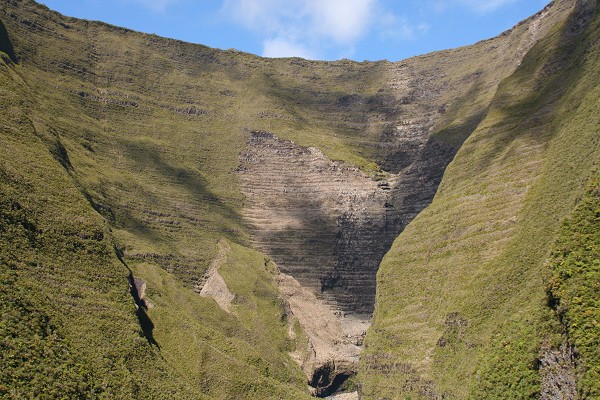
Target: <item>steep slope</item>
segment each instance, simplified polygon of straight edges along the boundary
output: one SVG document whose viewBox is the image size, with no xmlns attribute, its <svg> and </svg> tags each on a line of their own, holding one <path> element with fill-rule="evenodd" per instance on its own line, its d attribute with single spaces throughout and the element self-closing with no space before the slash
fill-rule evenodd
<svg viewBox="0 0 600 400">
<path fill-rule="evenodd" d="M 284 315 L 275 284 L 273 266 L 266 266 L 264 257 L 234 245 L 225 267 L 244 272 L 245 289 L 230 287 L 236 296 L 235 317 L 228 315 L 210 300 L 203 299 L 151 263 L 125 265 L 115 250 L 110 229 L 103 218 L 93 209 L 56 157 L 68 166 L 68 160 L 61 151 L 52 152 L 29 118 L 34 113 L 30 101 L 19 96 L 22 81 L 10 65 L 1 65 L 3 119 L 1 144 L 4 153 L 0 173 L 0 316 L 0 360 L 0 397 L 17 398 L 220 398 L 308 398 L 302 374 L 292 360 L 284 356 L 290 347 L 286 326 L 281 320 Z M 132 270 L 147 281 L 149 289 L 143 300 L 129 294 L 133 281 Z"/>
<path fill-rule="evenodd" d="M 545 263 L 562 220 L 573 208 L 600 157 L 600 122 L 597 107 L 600 102 L 600 42 L 598 2 L 581 1 L 567 22 L 558 24 L 548 36 L 530 50 L 517 70 L 501 84 L 486 116 L 462 147 L 448 168 L 432 204 L 416 218 L 398 238 L 382 263 L 378 275 L 377 300 L 372 327 L 368 332 L 361 364 L 361 379 L 364 398 L 529 398 L 538 396 L 541 390 L 540 363 L 553 331 L 553 317 L 546 305 L 544 278 L 549 274 Z M 581 390 L 581 398 L 595 398 L 591 393 Z"/>
<path fill-rule="evenodd" d="M 0 174 L 0 274 L 1 278 L 0 295 L 0 344 L 2 364 L 0 375 L 0 396 L 11 398 L 83 398 L 103 395 L 118 398 L 138 396 L 150 398 L 172 391 L 201 398 L 201 394 L 162 364 L 159 354 L 144 337 L 136 318 L 135 305 L 128 291 L 128 270 L 115 255 L 108 227 L 72 183 L 64 168 L 55 159 L 36 131 L 29 117 L 31 103 L 21 96 L 23 82 L 5 57 L 0 66 L 2 79 L 0 99 L 3 119 L 1 140 L 3 152 Z"/>
<path fill-rule="evenodd" d="M 65 348 L 79 349 L 66 364 L 78 362 L 90 369 L 93 349 L 104 362 L 96 375 L 82 371 L 82 385 L 93 385 L 96 395 L 112 395 L 106 385 L 96 383 L 102 374 L 114 376 L 123 397 L 132 397 L 145 378 L 152 381 L 145 397 L 191 397 L 204 393 L 210 398 L 302 398 L 308 395 L 307 380 L 321 396 L 330 392 L 356 370 L 356 357 L 375 297 L 375 275 L 380 261 L 399 232 L 431 201 L 446 167 L 461 146 L 488 114 L 500 82 L 515 71 L 525 54 L 569 13 L 576 1 L 559 0 L 501 36 L 463 48 L 436 53 L 396 63 L 339 61 L 330 63 L 290 59 L 271 60 L 237 52 L 226 52 L 61 16 L 30 0 L 0 0 L 0 41 L 3 100 L 2 160 L 5 164 L 4 250 L 14 258 L 33 250 L 12 244 L 28 235 L 28 212 L 50 227 L 90 220 L 88 228 L 59 230 L 54 240 L 92 240 L 75 246 L 82 262 L 62 261 L 48 275 L 21 283 L 21 277 L 36 276 L 33 263 L 14 265 L 2 287 L 10 298 L 20 298 L 33 290 L 49 301 L 27 303 L 25 308 L 44 321 L 48 302 L 54 305 L 52 326 L 64 332 Z M 106 301 L 90 289 L 101 280 L 112 294 L 105 319 L 115 325 L 88 339 L 82 328 L 96 326 L 96 315 L 82 311 L 91 303 Z M 139 344 L 141 364 L 111 363 L 114 338 L 126 351 Z M 307 320 L 315 314 L 333 319 L 323 333 Z M 39 254 L 58 263 L 55 254 L 68 245 L 49 246 Z M 20 328 L 16 318 L 3 317 L 12 339 Z M 62 301 L 61 285 L 74 285 L 72 303 Z M 4 357 L 18 353 L 18 340 L 11 342 Z M 15 388 L 10 369 L 2 390 Z M 40 205 L 20 208 L 29 196 Z M 28 376 L 19 375 L 18 384 L 27 389 Z M 99 279 L 94 270 L 106 270 L 107 279 Z M 37 354 L 41 365 L 54 357 Z M 24 187 L 15 176 L 33 180 Z M 78 288 L 90 296 L 79 300 Z M 80 394 L 63 389 L 58 395 Z M 129 280 L 133 299 L 125 292 Z M 16 315 L 16 309 L 7 308 L 6 315 Z M 78 309 L 81 320 L 70 317 Z"/>
<path fill-rule="evenodd" d="M 211 208 L 189 223 L 199 225 L 203 214 L 218 221 L 227 209 L 199 185 L 192 186 L 195 177 L 153 158 L 132 168 L 132 174 L 119 175 L 122 158 L 113 157 L 119 137 L 101 134 L 118 126 L 121 117 L 136 125 L 144 118 L 131 115 L 132 101 L 106 102 L 98 97 L 84 101 L 86 94 L 69 91 L 86 80 L 37 70 L 16 46 L 13 54 L 11 37 L 3 30 L 0 67 L 1 112 L 0 237 L 1 296 L 0 341 L 0 397 L 19 398 L 275 398 L 310 398 L 302 371 L 287 354 L 294 346 L 287 334 L 285 311 L 277 291 L 274 268 L 262 255 L 233 243 L 221 270 L 235 298 L 230 314 L 221 310 L 215 301 L 198 296 L 191 285 L 182 284 L 195 273 L 180 268 L 184 261 L 199 264 L 212 258 L 210 238 L 228 236 L 228 229 L 215 224 L 216 233 L 198 232 L 206 237 L 188 258 L 151 250 L 174 243 L 182 247 L 191 242 L 154 237 L 153 220 L 178 229 L 169 215 L 159 213 L 163 208 L 146 205 L 154 199 L 148 192 L 141 202 L 147 207 L 135 211 L 148 217 L 142 224 L 127 215 L 127 209 L 136 199 L 142 186 L 135 183 L 136 171 L 152 165 L 147 182 L 165 172 L 179 192 L 167 201 L 178 202 L 184 209 L 174 217 L 184 221 L 191 206 Z M 122 242 L 116 239 L 124 227 L 131 228 L 130 237 L 156 246 L 143 256 L 124 256 Z M 101 186 L 120 192 L 120 206 L 114 208 L 93 190 Z M 235 285 L 236 278 L 224 273 L 230 269 L 243 276 L 243 286 Z M 200 198 L 192 204 L 182 202 L 194 195 Z M 13 17 L 27 21 L 27 12 Z M 49 28 L 33 24 L 46 35 Z M 203 260 L 193 258 L 200 252 Z"/>
<path fill-rule="evenodd" d="M 553 346 L 549 346 L 547 353 L 543 360 L 542 391 L 543 396 L 547 393 L 549 397 L 565 391 L 565 386 L 574 393 L 580 392 L 582 398 L 600 398 L 600 363 L 598 351 L 600 347 L 600 338 L 597 334 L 600 317 L 600 308 L 598 304 L 598 288 L 600 282 L 600 176 L 597 171 L 590 183 L 584 196 L 573 213 L 561 228 L 559 238 L 553 249 L 552 256 L 548 265 L 553 270 L 547 285 L 548 304 L 555 311 L 560 324 Z M 570 385 L 564 385 L 564 376 L 571 379 Z"/>
<path fill-rule="evenodd" d="M 366 174 L 384 178 L 379 169 L 395 174 L 390 179 L 394 219 L 374 230 L 376 236 L 388 231 L 374 257 L 360 257 L 373 238 L 354 250 L 351 225 L 341 233 L 347 240 L 330 241 L 326 266 L 321 270 L 317 259 L 304 265 L 308 271 L 320 270 L 320 277 L 296 277 L 314 290 L 321 291 L 321 279 L 328 282 L 323 288 L 331 300 L 345 310 L 372 311 L 377 264 L 399 231 L 432 199 L 446 164 L 483 115 L 500 81 L 515 69 L 524 53 L 573 5 L 570 1 L 560 1 L 500 37 L 468 47 L 421 57 L 398 63 L 315 62 L 295 59 L 269 60 L 235 52 L 224 52 L 147 35 L 143 35 L 97 23 L 65 18 L 29 1 L 2 1 L 12 52 L 28 72 L 23 75 L 38 98 L 39 111 L 58 132 L 76 170 L 79 184 L 114 226 L 130 260 L 151 257 L 192 286 L 201 277 L 217 250 L 215 244 L 223 232 L 231 239 L 247 239 L 241 219 L 243 198 L 234 173 L 250 130 L 269 131 L 300 146 L 319 148 L 329 160 L 341 160 L 357 166 Z M 281 254 L 285 253 L 301 259 L 304 250 L 292 245 L 274 250 L 256 234 L 253 241 L 288 273 L 298 268 Z M 305 241 L 311 240 L 310 231 L 321 228 L 310 219 L 301 223 L 307 227 Z M 353 300 L 354 281 L 367 282 Z M 254 224 L 253 230 L 271 237 L 269 228 Z"/>
<path fill-rule="evenodd" d="M 240 159 L 242 190 L 246 198 L 244 214 L 250 222 L 253 244 L 272 257 L 282 270 L 294 276 L 304 285 L 323 295 L 329 303 L 345 312 L 372 313 L 374 301 L 376 272 L 381 259 L 399 232 L 431 201 L 446 167 L 463 141 L 474 129 L 485 114 L 499 82 L 513 72 L 528 49 L 568 12 L 574 3 L 563 1 L 554 3 L 529 20 L 500 36 L 471 46 L 410 59 L 399 63 L 349 64 L 344 74 L 335 77 L 329 72 L 336 64 L 312 64 L 313 68 L 323 68 L 318 77 L 319 91 L 309 82 L 296 83 L 294 78 L 286 76 L 286 87 L 278 87 L 276 101 L 281 102 L 289 98 L 296 98 L 295 111 L 305 117 L 306 125 L 293 132 L 272 130 L 281 139 L 293 139 L 295 143 L 266 139 L 260 134 L 253 135 Z M 354 170 L 353 166 L 335 162 L 339 158 L 320 137 L 324 128 L 360 155 L 375 163 L 362 169 L 366 175 Z M 306 147 L 317 147 L 326 156 L 317 162 Z M 358 83 L 348 87 L 331 87 L 331 82 L 345 81 Z M 341 160 L 355 162 L 351 157 Z"/>
</svg>

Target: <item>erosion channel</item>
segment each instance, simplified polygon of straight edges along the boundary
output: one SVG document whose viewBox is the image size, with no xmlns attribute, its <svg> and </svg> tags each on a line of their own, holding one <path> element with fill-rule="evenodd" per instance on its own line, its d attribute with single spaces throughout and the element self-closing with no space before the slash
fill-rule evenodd
<svg viewBox="0 0 600 400">
<path fill-rule="evenodd" d="M 255 246 L 273 259 L 281 271 L 279 284 L 290 313 L 299 320 L 308 337 L 308 350 L 294 355 L 302 366 L 317 396 L 329 395 L 355 373 L 358 357 L 374 305 L 376 272 L 379 264 L 395 238 L 404 227 L 432 198 L 445 166 L 453 152 L 431 141 L 423 145 L 422 154 L 436 152 L 437 157 L 417 157 L 412 166 L 397 174 L 385 173 L 369 176 L 356 167 L 327 159 L 317 148 L 306 148 L 266 132 L 256 131 L 250 133 L 247 147 L 241 156 L 238 172 L 246 199 L 244 217 L 250 226 Z"/>
<path fill-rule="evenodd" d="M 295 354 L 317 396 L 326 396 L 336 391 L 346 379 L 356 373 L 358 357 L 374 306 L 377 270 L 382 259 L 399 233 L 432 201 L 445 170 L 466 138 L 473 132 L 484 117 L 500 81 L 517 67 L 525 54 L 549 28 L 553 16 L 569 9 L 566 3 L 557 3 L 546 8 L 519 26 L 497 37 L 472 46 L 388 65 L 386 84 L 379 92 L 388 94 L 369 97 L 350 95 L 340 97 L 331 111 L 323 107 L 324 119 L 334 119 L 344 111 L 363 116 L 366 122 L 364 129 L 377 137 L 377 141 L 362 143 L 381 167 L 381 171 L 368 173 L 355 166 L 330 159 L 317 148 L 300 146 L 292 141 L 279 138 L 277 132 L 249 131 L 246 148 L 241 153 L 238 175 L 245 200 L 243 215 L 253 239 L 253 246 L 265 253 L 277 264 L 281 273 L 279 285 L 293 319 L 297 318 L 308 337 L 308 348 Z"/>
</svg>

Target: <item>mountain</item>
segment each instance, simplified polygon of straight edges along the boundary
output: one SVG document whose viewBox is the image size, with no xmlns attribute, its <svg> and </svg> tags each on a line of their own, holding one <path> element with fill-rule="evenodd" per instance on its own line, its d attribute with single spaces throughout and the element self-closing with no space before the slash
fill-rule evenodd
<svg viewBox="0 0 600 400">
<path fill-rule="evenodd" d="M 576 294 L 561 291 L 557 298 L 549 277 L 554 262 L 547 262 L 550 252 L 581 251 L 556 242 L 561 223 L 580 204 L 590 201 L 597 205 L 598 152 L 600 140 L 600 118 L 596 109 L 600 99 L 598 7 L 595 2 L 580 2 L 567 20 L 559 24 L 531 49 L 515 72 L 500 84 L 485 117 L 461 148 L 447 169 L 432 204 L 416 218 L 398 238 L 382 262 L 378 275 L 378 294 L 373 324 L 369 332 L 362 366 L 365 398 L 393 398 L 396 393 L 405 392 L 417 398 L 536 398 L 542 393 L 544 398 L 599 398 L 598 385 L 587 378 L 575 383 L 589 372 L 597 378 L 596 354 L 580 349 L 588 345 L 573 334 L 583 328 L 564 318 L 556 321 L 556 303 L 569 304 L 578 301 Z M 580 259 L 590 269 L 578 277 L 579 285 L 597 287 L 600 281 L 597 244 L 580 244 L 592 253 L 587 260 Z M 598 332 L 598 293 L 589 296 L 582 305 L 587 333 Z M 588 200 L 583 194 L 587 181 L 596 176 Z M 597 216 L 589 228 L 597 234 L 599 226 Z M 559 280 L 580 272 L 559 272 Z M 573 375 L 564 383 L 564 375 Z"/>
<path fill-rule="evenodd" d="M 307 398 L 327 395 L 341 387 L 367 398 L 558 398 L 560 390 L 584 398 L 598 397 L 598 330 L 597 165 L 599 157 L 598 1 L 558 0 L 500 36 L 465 47 L 396 62 L 309 61 L 297 58 L 267 59 L 235 51 L 223 51 L 63 16 L 31 0 L 0 0 L 0 139 L 3 151 L 0 160 L 0 358 L 0 394 L 9 398 Z"/>
</svg>

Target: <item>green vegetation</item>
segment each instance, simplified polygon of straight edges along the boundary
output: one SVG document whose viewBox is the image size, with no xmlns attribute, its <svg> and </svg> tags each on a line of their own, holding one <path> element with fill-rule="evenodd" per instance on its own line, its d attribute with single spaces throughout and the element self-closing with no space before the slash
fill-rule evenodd
<svg viewBox="0 0 600 400">
<path fill-rule="evenodd" d="M 4 118 L 2 128 L 2 149 L 11 156 L 3 159 L 0 168 L 0 253 L 1 300 L 0 345 L 3 369 L 0 373 L 0 395 L 9 398 L 94 398 L 98 397 L 125 398 L 156 398 L 173 391 L 201 398 L 200 394 L 163 365 L 160 355 L 141 334 L 127 282 L 128 271 L 115 255 L 106 224 L 74 186 L 65 170 L 53 157 L 36 134 L 28 117 L 28 104 L 19 96 L 21 89 L 14 79 L 6 79 L 11 72 L 4 63 L 1 70 L 2 78 L 1 99 Z"/>
<path fill-rule="evenodd" d="M 152 305 L 147 312 L 154 325 L 153 335 L 167 364 L 173 368 L 195 387 L 201 388 L 202 393 L 211 399 L 248 398 L 308 398 L 304 375 L 293 361 L 284 355 L 293 350 L 287 336 L 287 325 L 274 281 L 274 272 L 272 264 L 267 264 L 263 256 L 242 246 L 231 244 L 231 249 L 226 256 L 227 261 L 219 270 L 234 296 L 231 315 L 222 310 L 213 299 L 201 297 L 188 288 L 183 287 L 173 276 L 152 262 L 133 263 L 132 268 L 135 274 L 146 281 L 149 289 L 145 295 Z"/>
<path fill-rule="evenodd" d="M 42 32 L 39 41 L 49 40 L 46 46 L 30 46 L 36 35 L 19 34 L 14 24 L 9 27 L 10 39 L 16 39 L 20 60 L 2 54 L 0 66 L 0 144 L 3 155 L 0 161 L 0 398 L 205 398 L 216 399 L 247 398 L 309 398 L 305 375 L 287 354 L 292 350 L 271 266 L 266 270 L 263 257 L 239 245 L 232 244 L 232 265 L 245 276 L 242 282 L 230 277 L 231 289 L 244 304 L 236 305 L 233 314 L 224 313 L 213 300 L 200 297 L 191 289 L 216 253 L 217 242 L 222 236 L 245 242 L 240 216 L 241 198 L 233 172 L 245 140 L 241 126 L 216 125 L 210 116 L 182 114 L 164 110 L 156 99 L 137 94 L 148 91 L 116 82 L 108 95 L 80 74 L 75 64 L 91 62 L 82 56 L 86 43 L 81 41 L 82 25 L 74 32 L 64 31 L 74 40 L 64 52 L 57 51 L 65 40 Z M 153 308 L 137 312 L 127 282 L 131 272 L 146 281 Z M 46 18 L 48 12 L 33 3 L 23 5 L 35 13 L 26 18 Z M 220 128 L 231 131 L 234 139 L 224 146 Z M 104 26 L 107 43 L 122 34 Z M 38 68 L 26 54 L 34 48 L 41 61 Z M 108 65 L 106 69 L 118 76 L 118 65 Z M 2 46 L 10 42 L 3 31 Z M 139 78 L 140 87 L 149 83 Z M 146 332 L 139 326 L 142 317 Z M 1 21 L 10 24 L 3 13 Z"/>
<path fill-rule="evenodd" d="M 448 168 L 433 203 L 416 218 L 400 236 L 382 263 L 378 276 L 378 293 L 374 323 L 367 336 L 367 346 L 361 363 L 360 378 L 365 398 L 427 398 L 435 395 L 447 398 L 536 398 L 540 390 L 539 362 L 541 344 L 555 329 L 554 316 L 547 310 L 544 282 L 545 262 L 559 231 L 561 221 L 571 212 L 600 156 L 598 113 L 600 90 L 597 71 L 600 66 L 599 27 L 598 9 L 589 4 L 572 15 L 569 21 L 556 25 L 552 33 L 532 49 L 512 76 L 502 82 L 486 116 L 462 147 Z M 582 391 L 583 399 L 595 397 Z"/>
<path fill-rule="evenodd" d="M 288 353 L 307 350 L 307 337 L 296 320 L 288 321 L 276 284 L 276 266 L 253 248 L 242 215 L 244 201 L 235 171 L 251 130 L 266 130 L 304 146 L 316 146 L 332 159 L 353 163 L 377 180 L 385 175 L 386 145 L 393 147 L 398 123 L 408 114 L 438 141 L 460 151 L 448 170 L 435 200 L 398 239 L 380 270 L 377 309 L 358 381 L 349 379 L 346 389 L 361 387 L 367 397 L 525 398 L 539 393 L 537 362 L 542 341 L 567 332 L 580 353 L 580 392 L 583 399 L 597 396 L 597 337 L 590 336 L 590 324 L 597 329 L 597 233 L 593 229 L 597 189 L 593 186 L 563 229 L 550 264 L 544 263 L 557 238 L 561 221 L 572 211 L 599 156 L 598 108 L 600 102 L 598 17 L 559 24 L 533 48 L 516 71 L 516 59 L 531 34 L 524 24 L 502 38 L 397 63 L 314 62 L 297 59 L 269 60 L 237 52 L 225 52 L 96 23 L 63 17 L 32 1 L 0 0 L 0 366 L 0 398 L 309 399 L 305 375 Z M 219 242 L 228 244 L 219 273 L 234 296 L 229 313 L 193 290 L 219 252 Z M 132 275 L 146 283 L 149 308 L 136 308 L 128 285 Z M 567 331 L 560 331 L 554 312 L 548 308 L 543 277 L 550 275 L 548 290 Z M 550 9 L 551 21 L 561 22 L 565 6 Z"/>
<path fill-rule="evenodd" d="M 600 327 L 600 300 L 598 294 L 600 290 L 600 175 L 596 174 L 574 212 L 561 228 L 558 241 L 555 245 L 548 266 L 553 270 L 547 284 L 549 304 L 556 312 L 562 327 L 560 333 L 568 338 L 570 344 L 576 348 L 578 354 L 577 365 L 580 398 L 600 398 L 600 338 L 597 333 Z"/>
<path fill-rule="evenodd" d="M 283 309 L 275 288 L 272 268 L 266 269 L 263 257 L 240 246 L 233 246 L 234 267 L 245 273 L 251 292 L 238 292 L 252 308 L 237 307 L 233 316 L 220 309 L 213 300 L 201 298 L 178 280 L 152 262 L 132 262 L 130 267 L 136 275 L 148 280 L 150 297 L 155 307 L 146 311 L 154 328 L 152 345 L 142 333 L 128 286 L 129 268 L 120 261 L 115 253 L 111 230 L 82 193 L 66 165 L 56 160 L 57 153 L 46 147 L 50 139 L 38 135 L 28 117 L 35 114 L 21 95 L 23 91 L 12 65 L 3 64 L 2 106 L 7 118 L 2 126 L 2 148 L 11 156 L 2 160 L 0 172 L 0 259 L 1 295 L 0 344 L 3 368 L 0 374 L 0 395 L 12 398 L 173 398 L 308 398 L 302 372 L 286 354 L 290 349 L 286 337 L 287 327 L 282 319 Z M 231 289 L 237 294 L 238 286 Z"/>
</svg>

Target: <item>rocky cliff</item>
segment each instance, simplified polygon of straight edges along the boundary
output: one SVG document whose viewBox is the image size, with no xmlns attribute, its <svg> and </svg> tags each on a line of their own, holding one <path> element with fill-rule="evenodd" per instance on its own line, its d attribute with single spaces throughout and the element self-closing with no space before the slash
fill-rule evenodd
<svg viewBox="0 0 600 400">
<path fill-rule="evenodd" d="M 284 272 L 295 277 L 302 284 L 327 299 L 330 304 L 344 311 L 371 313 L 375 288 L 374 276 L 381 258 L 395 237 L 398 229 L 393 225 L 390 198 L 390 185 L 385 178 L 376 181 L 355 167 L 342 162 L 334 162 L 328 159 L 317 148 L 304 148 L 265 132 L 252 132 L 247 147 L 241 156 L 239 171 L 242 191 L 246 197 L 244 218 L 251 224 L 251 234 L 256 246 L 271 256 Z"/>
<path fill-rule="evenodd" d="M 559 61 L 538 63 L 532 60 L 578 2 L 561 0 L 494 39 L 398 62 L 321 62 L 300 59 L 265 59 L 235 51 L 221 51 L 101 24 L 64 17 L 30 0 L 0 0 L 2 143 L 13 154 L 3 153 L 3 258 L 18 259 L 11 251 L 54 256 L 12 265 L 11 280 L 21 283 L 1 286 L 12 298 L 22 298 L 16 287 L 33 288 L 53 301 L 39 300 L 40 323 L 55 330 L 76 350 L 74 359 L 52 359 L 59 366 L 81 363 L 80 387 L 55 389 L 67 397 L 86 393 L 138 396 L 144 374 L 112 375 L 111 370 L 142 370 L 146 361 L 157 377 L 171 386 L 152 385 L 152 396 L 183 394 L 210 398 L 308 397 L 307 382 L 315 394 L 326 395 L 357 371 L 357 359 L 370 315 L 377 310 L 364 368 L 368 378 L 364 381 L 365 396 L 377 392 L 378 373 L 399 364 L 413 372 L 414 365 L 400 359 L 382 343 L 400 337 L 383 316 L 398 311 L 384 300 L 398 291 L 407 296 L 414 277 L 392 285 L 386 278 L 392 262 L 386 261 L 377 283 L 379 265 L 397 237 L 450 184 L 439 186 L 449 165 L 473 165 L 454 156 L 478 149 L 475 143 L 488 140 L 481 132 L 497 115 L 526 109 L 521 98 L 521 81 L 527 88 L 544 88 L 543 84 L 522 78 L 507 90 L 507 80 L 542 64 L 559 78 L 564 66 Z M 38 267 L 54 259 L 55 249 L 77 255 L 63 260 L 61 283 L 70 287 L 68 276 L 78 275 L 76 288 L 94 287 L 97 268 L 116 278 L 110 280 L 105 308 L 115 307 L 127 316 L 127 276 L 145 284 L 144 298 L 154 306 L 144 311 L 148 348 L 133 339 L 138 334 L 131 326 L 141 322 L 132 309 L 125 325 L 105 316 L 116 336 L 94 335 L 102 365 L 97 375 L 81 327 L 95 326 L 94 316 L 72 310 L 84 310 L 96 298 L 95 290 L 82 289 L 88 298 L 73 291 L 66 299 L 52 272 L 41 274 Z M 532 174 L 514 179 L 520 183 L 533 179 L 542 159 L 546 141 L 517 149 L 516 173 L 525 169 Z M 30 218 L 42 227 L 56 225 L 45 250 L 36 252 L 36 240 L 26 241 Z M 449 342 L 463 327 L 463 310 L 442 335 L 440 325 L 407 338 L 420 341 L 429 331 Z M 111 364 L 111 345 L 118 342 L 125 354 L 138 354 L 137 362 Z M 10 383 L 18 395 L 36 383 L 19 374 L 18 384 Z M 494 225 L 494 234 L 511 231 L 514 221 L 499 211 L 506 225 Z M 413 302 L 401 315 L 429 315 Z M 525 125 L 549 123 L 540 112 Z M 434 230 L 436 238 L 452 238 L 451 230 Z M 574 42 L 586 23 L 571 29 Z M 435 251 L 436 239 L 417 256 Z M 396 242 L 392 255 L 409 242 Z M 85 256 L 102 252 L 104 258 L 97 260 Z M 541 110 L 553 115 L 554 102 Z M 102 232 L 101 247 L 92 239 Z M 16 362 L 14 370 L 28 369 Z"/>
<path fill-rule="evenodd" d="M 340 122 L 358 133 L 346 134 L 360 154 L 368 155 L 381 169 L 366 171 L 347 163 L 331 160 L 317 148 L 304 147 L 268 132 L 250 131 L 246 149 L 241 153 L 239 173 L 245 200 L 244 215 L 251 228 L 253 243 L 276 261 L 281 268 L 324 297 L 331 305 L 344 311 L 369 313 L 373 310 L 376 273 L 380 262 L 395 238 L 413 218 L 431 202 L 446 167 L 460 146 L 483 118 L 499 82 L 513 72 L 529 49 L 552 28 L 553 23 L 570 9 L 568 1 L 551 5 L 529 20 L 498 37 L 469 47 L 425 56 L 378 68 L 379 82 L 369 90 L 378 93 L 370 96 L 360 92 L 343 95 L 325 92 L 306 93 L 314 97 L 306 106 L 313 107 L 312 102 L 319 103 L 316 117 L 328 122 Z M 310 128 L 303 128 L 306 138 L 311 136 Z"/>
</svg>

